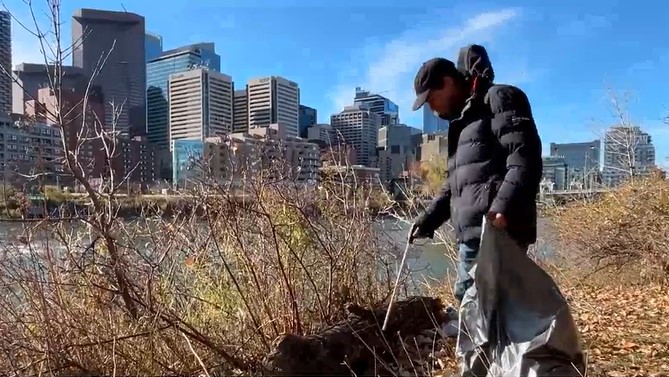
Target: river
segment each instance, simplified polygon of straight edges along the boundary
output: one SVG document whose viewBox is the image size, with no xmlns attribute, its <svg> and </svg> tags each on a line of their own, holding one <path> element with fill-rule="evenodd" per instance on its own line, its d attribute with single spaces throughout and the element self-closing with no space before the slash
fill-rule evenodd
<svg viewBox="0 0 669 377">
<path fill-rule="evenodd" d="M 448 244 L 452 241 L 442 242 L 438 239 L 432 240 L 417 240 L 409 249 L 406 267 L 412 280 L 417 284 L 423 283 L 427 281 L 440 281 L 454 274 L 454 263 L 452 257 L 448 256 Z M 396 220 L 384 220 L 379 222 L 380 228 L 389 245 L 395 245 L 397 252 L 397 269 L 402 253 L 406 246 L 410 224 L 406 222 L 400 222 Z M 25 233 L 20 223 L 14 223 L 0 222 L 0 249 L 8 247 L 26 248 L 22 243 L 22 237 Z M 539 241 L 536 246 L 535 254 L 541 259 L 549 258 L 553 252 L 551 245 L 543 241 Z M 439 232 L 446 239 L 453 236 L 448 225 L 444 225 Z M 539 233 L 546 232 L 547 220 L 539 220 Z M 39 244 L 39 235 L 36 240 Z"/>
<path fill-rule="evenodd" d="M 450 258 L 448 252 L 448 243 L 452 242 L 452 232 L 447 224 L 438 231 L 447 241 L 445 243 L 437 239 L 431 240 L 418 240 L 410 247 L 407 262 L 407 267 L 413 279 L 418 282 L 428 280 L 442 280 L 454 274 L 454 252 Z M 409 223 L 392 220 L 381 221 L 381 227 L 398 247 L 403 251 L 407 243 L 407 236 L 410 227 Z M 547 219 L 540 219 L 538 232 L 540 240 L 533 247 L 534 253 L 537 258 L 543 260 L 550 259 L 554 252 L 553 246 L 548 241 L 549 224 Z"/>
</svg>

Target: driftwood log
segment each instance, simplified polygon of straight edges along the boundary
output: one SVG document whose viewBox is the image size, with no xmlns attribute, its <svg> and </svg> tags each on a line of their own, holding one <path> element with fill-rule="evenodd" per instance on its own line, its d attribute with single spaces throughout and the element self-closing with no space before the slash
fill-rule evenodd
<svg viewBox="0 0 669 377">
<path fill-rule="evenodd" d="M 352 304 L 346 306 L 347 318 L 315 335 L 301 336 L 288 334 L 280 337 L 275 341 L 273 351 L 265 357 L 263 364 L 264 374 L 270 376 L 335 376 L 394 375 L 410 366 L 416 369 L 415 360 L 428 360 L 436 342 L 440 340 L 436 329 L 448 321 L 448 317 L 439 299 L 427 297 L 411 297 L 405 300 L 396 302 L 392 310 L 387 329 L 384 333 L 381 329 L 386 312 L 386 307 L 368 309 Z"/>
</svg>

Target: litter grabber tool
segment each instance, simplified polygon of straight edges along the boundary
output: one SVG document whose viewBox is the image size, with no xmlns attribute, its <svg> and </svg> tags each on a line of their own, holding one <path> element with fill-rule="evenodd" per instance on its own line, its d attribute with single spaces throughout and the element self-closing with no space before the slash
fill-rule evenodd
<svg viewBox="0 0 669 377">
<path fill-rule="evenodd" d="M 411 239 L 409 239 L 404 250 L 400 264 L 397 274 L 396 280 L 393 288 L 383 324 L 382 331 L 385 331 L 386 329 L 394 302 L 395 297 L 406 261 L 407 256 L 411 245 L 412 244 Z"/>
</svg>

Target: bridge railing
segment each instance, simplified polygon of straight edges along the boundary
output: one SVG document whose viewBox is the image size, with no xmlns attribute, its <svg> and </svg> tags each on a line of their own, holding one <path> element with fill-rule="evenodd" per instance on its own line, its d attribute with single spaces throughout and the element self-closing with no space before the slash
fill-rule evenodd
<svg viewBox="0 0 669 377">
<path fill-rule="evenodd" d="M 587 189 L 565 190 L 560 190 L 546 191 L 541 194 L 548 195 L 580 195 L 595 194 L 608 192 L 611 190 L 608 188 L 599 188 L 597 189 Z"/>
</svg>

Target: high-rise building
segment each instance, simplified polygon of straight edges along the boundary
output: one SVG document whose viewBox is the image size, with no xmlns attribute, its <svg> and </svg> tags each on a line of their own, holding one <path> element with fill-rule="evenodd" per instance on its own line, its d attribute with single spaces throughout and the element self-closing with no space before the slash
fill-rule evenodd
<svg viewBox="0 0 669 377">
<path fill-rule="evenodd" d="M 12 95 L 12 112 L 18 114 L 24 114 L 25 110 L 26 102 L 37 98 L 39 89 L 51 87 L 53 75 L 55 70 L 53 65 L 47 67 L 45 64 L 21 63 L 15 67 L 13 72 Z M 64 88 L 85 88 L 88 81 L 81 68 L 70 66 L 62 66 L 62 75 L 60 78 L 60 86 Z"/>
<path fill-rule="evenodd" d="M 317 124 L 317 110 L 313 108 L 303 105 L 299 105 L 299 131 L 298 133 L 300 138 L 306 138 L 308 133 L 308 127 L 312 126 Z"/>
<path fill-rule="evenodd" d="M 152 59 L 159 57 L 163 52 L 163 37 L 157 34 L 149 33 L 147 30 L 144 42 L 144 46 L 146 57 L 147 62 Z"/>
<path fill-rule="evenodd" d="M 12 77 L 10 76 L 12 71 L 12 54 L 11 31 L 11 16 L 9 12 L 5 11 L 0 11 L 0 95 L 0 114 L 9 115 L 12 111 Z"/>
<path fill-rule="evenodd" d="M 426 102 L 423 107 L 423 132 L 428 134 L 439 133 L 444 133 L 448 131 L 449 122 L 435 115 L 432 110 Z"/>
<path fill-rule="evenodd" d="M 399 123 L 399 109 L 397 105 L 389 99 L 383 96 L 366 91 L 359 87 L 356 87 L 354 100 L 354 104 L 365 104 L 371 112 L 380 116 L 381 120 L 381 126 L 391 125 Z"/>
<path fill-rule="evenodd" d="M 231 131 L 233 119 L 233 85 L 232 78 L 224 74 L 203 68 L 199 68 L 170 76 L 169 87 L 170 140 L 187 139 L 194 139 L 201 140 Z"/>
<path fill-rule="evenodd" d="M 169 127 L 168 82 L 171 75 L 188 71 L 201 66 L 207 66 L 210 71 L 220 72 L 220 57 L 216 54 L 214 43 L 198 43 L 166 51 L 156 58 L 151 60 L 146 64 L 147 68 L 147 130 L 149 140 L 156 145 L 159 150 L 166 151 L 170 149 L 169 136 Z"/>
<path fill-rule="evenodd" d="M 352 146 L 355 151 L 355 157 L 356 163 L 370 167 L 374 165 L 378 138 L 378 131 L 381 126 L 381 116 L 373 112 L 364 104 L 355 104 L 350 106 L 345 107 L 342 112 L 332 115 L 330 124 L 343 137 L 344 142 Z"/>
<path fill-rule="evenodd" d="M 380 170 L 380 179 L 384 182 L 401 177 L 403 173 L 410 170 L 412 164 L 415 160 L 415 153 L 412 141 L 412 128 L 405 125 L 398 125 L 384 126 L 378 131 L 378 166 Z"/>
<path fill-rule="evenodd" d="M 146 31 L 145 38 L 145 53 L 147 62 L 158 57 L 162 54 L 163 50 L 163 40 L 162 36 L 152 33 Z"/>
<path fill-rule="evenodd" d="M 76 157 L 82 168 L 89 177 L 96 178 L 103 174 L 108 174 L 109 169 L 105 169 L 106 155 L 100 141 L 96 136 L 95 130 L 100 126 L 99 119 L 104 119 L 104 106 L 102 92 L 98 86 L 90 86 L 87 91 L 81 88 L 61 88 L 60 92 L 48 87 L 39 89 L 36 96 L 28 101 L 25 107 L 25 116 L 32 121 L 59 126 L 68 125 L 61 128 L 63 135 L 59 131 L 58 136 L 63 136 L 70 151 L 74 151 Z M 43 152 L 48 154 L 52 149 L 56 157 L 62 162 L 64 156 L 63 143 L 61 139 L 55 144 L 34 138 L 28 144 L 44 146 Z M 73 183 L 71 174 L 68 178 L 60 177 L 58 184 L 68 186 Z M 86 113 L 87 117 L 81 117 L 82 113 Z M 8 150 L 13 149 L 7 145 Z M 83 101 L 85 96 L 87 101 Z"/>
<path fill-rule="evenodd" d="M 602 172 L 604 183 L 608 185 L 616 185 L 621 183 L 627 179 L 637 176 L 643 176 L 649 174 L 655 166 L 655 148 L 652 141 L 652 137 L 648 133 L 644 132 L 637 126 L 615 126 L 607 129 L 603 143 L 604 155 Z"/>
<path fill-rule="evenodd" d="M 294 82 L 278 76 L 265 77 L 249 80 L 247 84 L 248 102 L 248 116 L 249 128 L 267 127 L 271 124 L 279 124 L 285 127 L 288 137 L 297 137 L 299 125 L 299 113 L 300 93 L 298 84 Z"/>
<path fill-rule="evenodd" d="M 586 184 L 593 181 L 587 178 L 593 178 L 599 176 L 600 166 L 601 140 L 595 140 L 594 141 L 573 143 L 550 143 L 550 156 L 555 157 L 563 157 L 567 165 L 567 187 L 573 182 L 585 182 Z"/>
<path fill-rule="evenodd" d="M 560 156 L 564 157 L 566 162 L 572 169 L 583 170 L 598 170 L 600 165 L 600 154 L 601 140 L 593 140 L 595 141 L 571 143 L 550 143 L 550 155 L 555 157 Z"/>
<path fill-rule="evenodd" d="M 248 132 L 249 128 L 248 115 L 248 102 L 247 91 L 245 88 L 240 90 L 235 90 L 234 95 L 234 103 L 233 126 L 233 132 L 237 133 L 240 132 Z"/>
<path fill-rule="evenodd" d="M 117 131 L 132 134 L 142 134 L 146 132 L 146 115 L 145 111 L 146 89 L 145 19 L 140 15 L 128 12 L 120 12 L 90 9 L 77 9 L 74 14 L 72 21 L 73 65 L 82 68 L 85 74 L 92 78 L 92 84 L 101 86 L 105 100 L 105 128 L 115 126 Z"/>
</svg>

